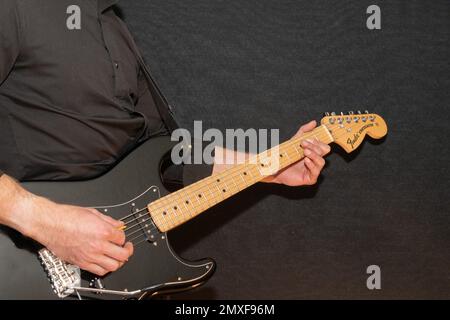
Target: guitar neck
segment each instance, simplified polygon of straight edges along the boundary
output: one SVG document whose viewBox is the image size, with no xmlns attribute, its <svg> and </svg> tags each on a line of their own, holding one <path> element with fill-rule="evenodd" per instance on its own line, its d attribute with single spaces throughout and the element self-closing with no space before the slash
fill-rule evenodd
<svg viewBox="0 0 450 320">
<path fill-rule="evenodd" d="M 161 232 L 166 232 L 190 220 L 208 209 L 260 181 L 269 175 L 274 173 L 302 159 L 304 154 L 301 142 L 306 139 L 317 139 L 327 144 L 332 143 L 334 139 L 324 124 L 300 137 L 293 138 L 279 145 L 259 154 L 249 157 L 244 163 L 235 165 L 228 169 L 222 172 L 203 179 L 195 183 L 159 199 L 149 204 L 148 209 L 155 224 Z"/>
</svg>

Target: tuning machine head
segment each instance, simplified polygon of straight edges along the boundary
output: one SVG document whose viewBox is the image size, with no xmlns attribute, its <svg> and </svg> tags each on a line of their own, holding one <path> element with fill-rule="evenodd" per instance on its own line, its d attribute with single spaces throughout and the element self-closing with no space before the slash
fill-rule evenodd
<svg viewBox="0 0 450 320">
<path fill-rule="evenodd" d="M 366 135 L 376 139 L 381 138 L 387 134 L 387 127 L 385 121 L 378 115 L 369 113 L 367 110 L 354 112 L 350 110 L 348 113 L 338 112 L 326 113 L 327 116 L 321 120 L 321 124 L 325 126 L 334 140 L 334 142 L 341 146 L 345 151 L 350 153 L 360 145 Z"/>
</svg>

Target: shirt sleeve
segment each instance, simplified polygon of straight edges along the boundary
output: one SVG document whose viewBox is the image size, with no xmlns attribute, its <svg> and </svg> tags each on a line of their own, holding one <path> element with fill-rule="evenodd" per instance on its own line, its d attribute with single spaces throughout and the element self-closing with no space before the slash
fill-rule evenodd
<svg viewBox="0 0 450 320">
<path fill-rule="evenodd" d="M 20 41 L 20 22 L 18 9 L 16 0 L 0 0 L 0 76 L 0 85 L 4 82 L 13 67 L 16 60 L 19 55 Z"/>
<path fill-rule="evenodd" d="M 0 0 L 0 77 L 0 87 L 11 71 L 19 54 L 20 40 L 19 42 L 20 28 L 19 17 L 16 0 Z M 0 167 L 0 177 L 4 174 Z"/>
</svg>

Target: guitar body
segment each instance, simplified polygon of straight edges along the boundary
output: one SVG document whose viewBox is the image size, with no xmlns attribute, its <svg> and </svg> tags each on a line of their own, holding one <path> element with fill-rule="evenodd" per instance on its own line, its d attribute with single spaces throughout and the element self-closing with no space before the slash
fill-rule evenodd
<svg viewBox="0 0 450 320">
<path fill-rule="evenodd" d="M 148 212 L 144 210 L 148 204 L 168 193 L 161 182 L 160 174 L 162 160 L 172 148 L 173 144 L 167 136 L 151 139 L 140 146 L 113 168 L 102 176 L 91 180 L 71 182 L 32 182 L 22 184 L 25 188 L 34 193 L 51 199 L 57 202 L 96 208 L 101 212 L 116 219 L 126 218 L 134 224 L 135 253 L 122 268 L 101 278 L 86 272 L 80 272 L 81 281 L 78 285 L 84 289 L 72 291 L 66 298 L 109 299 L 138 299 L 155 296 L 159 294 L 188 289 L 201 285 L 212 275 L 215 269 L 215 263 L 211 258 L 193 262 L 185 261 L 174 253 L 168 241 L 167 234 L 159 231 L 154 224 Z M 38 251 L 42 249 L 37 243 L 6 227 L 0 226 L 0 299 L 58 299 L 51 286 L 48 275 L 40 261 Z"/>
<path fill-rule="evenodd" d="M 164 161 L 174 145 L 168 137 L 158 137 L 150 140 L 140 146 L 108 172 L 93 180 L 73 182 L 43 182 L 25 183 L 24 187 L 34 193 L 51 199 L 57 202 L 96 208 L 101 212 L 125 223 L 127 240 L 134 244 L 134 254 L 122 268 L 101 278 L 96 277 L 60 260 L 49 251 L 11 229 L 0 226 L 0 299 L 52 299 L 56 298 L 121 299 L 139 299 L 165 293 L 192 288 L 203 284 L 215 271 L 215 262 L 210 259 L 193 262 L 187 262 L 176 255 L 171 248 L 166 233 L 222 201 L 264 179 L 266 175 L 261 168 L 272 166 L 273 157 L 267 154 L 276 155 L 277 170 L 286 168 L 304 157 L 301 141 L 305 139 L 317 139 L 324 143 L 336 143 L 349 153 L 354 151 L 362 142 L 367 135 L 378 140 L 387 134 L 387 125 L 379 115 L 359 112 L 345 114 L 327 113 L 321 121 L 321 126 L 299 137 L 295 137 L 266 152 L 253 156 L 248 160 L 169 195 L 161 182 L 161 171 Z"/>
</svg>

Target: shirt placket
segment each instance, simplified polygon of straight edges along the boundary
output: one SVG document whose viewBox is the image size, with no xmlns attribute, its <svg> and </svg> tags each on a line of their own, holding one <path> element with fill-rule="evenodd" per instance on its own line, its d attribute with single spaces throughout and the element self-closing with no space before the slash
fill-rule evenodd
<svg viewBox="0 0 450 320">
<path fill-rule="evenodd" d="M 108 18 L 103 14 L 99 14 L 99 21 L 103 40 L 105 49 L 110 59 L 113 71 L 114 93 L 115 98 L 120 101 L 120 106 L 126 110 L 130 112 L 134 112 L 134 103 L 129 94 L 127 84 L 125 79 L 123 67 L 126 67 L 121 65 L 121 61 L 119 51 L 116 47 L 117 45 L 112 38 L 112 32 L 108 32 L 108 24 L 112 22 L 107 20 Z"/>
</svg>

